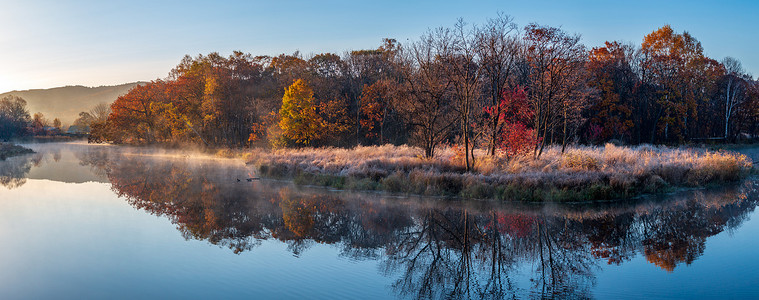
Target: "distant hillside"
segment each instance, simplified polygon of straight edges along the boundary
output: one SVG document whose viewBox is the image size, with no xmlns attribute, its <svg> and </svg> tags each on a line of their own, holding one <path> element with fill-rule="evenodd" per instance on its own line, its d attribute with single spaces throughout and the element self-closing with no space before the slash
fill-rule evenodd
<svg viewBox="0 0 759 300">
<path fill-rule="evenodd" d="M 0 98 L 4 97 L 8 95 L 13 95 L 21 97 L 27 101 L 27 107 L 32 115 L 37 112 L 42 112 L 46 118 L 52 121 L 56 117 L 60 119 L 63 124 L 67 125 L 71 125 L 78 116 L 80 112 L 89 110 L 96 105 L 102 102 L 110 104 L 120 96 L 125 94 L 133 87 L 144 82 L 135 82 L 120 85 L 112 86 L 89 87 L 81 86 L 70 86 L 47 89 L 38 89 L 19 91 L 14 91 L 0 94 Z"/>
</svg>

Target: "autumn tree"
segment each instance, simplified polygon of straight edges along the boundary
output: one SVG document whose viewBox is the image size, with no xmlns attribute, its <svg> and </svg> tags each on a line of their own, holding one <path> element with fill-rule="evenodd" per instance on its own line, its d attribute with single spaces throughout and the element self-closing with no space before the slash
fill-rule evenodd
<svg viewBox="0 0 759 300">
<path fill-rule="evenodd" d="M 317 119 L 321 121 L 319 134 L 317 134 L 320 144 L 321 145 L 340 145 L 340 142 L 347 143 L 347 139 L 340 139 L 349 133 L 351 129 L 355 126 L 347 105 L 345 99 L 337 99 L 335 100 L 331 100 L 321 101 L 316 107 L 318 115 Z"/>
<path fill-rule="evenodd" d="M 645 36 L 641 49 L 644 56 L 642 64 L 643 73 L 642 80 L 654 84 L 657 88 L 657 96 L 654 107 L 655 115 L 654 119 L 655 125 L 653 129 L 663 134 L 663 140 L 668 142 L 671 138 L 682 140 L 688 136 L 687 127 L 690 118 L 691 123 L 694 118 L 693 112 L 696 104 L 695 98 L 690 95 L 693 90 L 692 71 L 694 64 L 703 58 L 703 49 L 700 43 L 687 32 L 680 34 L 675 32 L 670 26 L 667 25 Z M 651 134 L 653 139 L 656 134 Z"/>
<path fill-rule="evenodd" d="M 0 140 L 7 140 L 11 138 L 20 136 L 24 133 L 25 129 L 31 121 L 30 115 L 26 107 L 26 101 L 20 97 L 9 95 L 0 99 Z"/>
<path fill-rule="evenodd" d="M 33 115 L 31 124 L 32 132 L 35 135 L 42 135 L 46 133 L 45 131 L 45 127 L 49 126 L 48 120 L 45 118 L 43 113 L 39 112 L 38 112 Z"/>
<path fill-rule="evenodd" d="M 308 61 L 304 59 L 300 53 L 296 51 L 292 55 L 282 54 L 272 58 L 271 61 L 267 67 L 277 79 L 277 81 L 282 88 L 286 88 L 293 82 L 299 79 L 307 78 L 309 74 L 309 65 Z"/>
<path fill-rule="evenodd" d="M 738 130 L 747 133 L 751 138 L 755 138 L 759 129 L 759 80 L 752 80 L 747 82 L 747 87 L 746 98 L 740 105 L 736 113 L 736 121 Z"/>
<path fill-rule="evenodd" d="M 424 150 L 425 157 L 430 158 L 434 156 L 436 148 L 447 138 L 456 120 L 450 97 L 451 82 L 446 77 L 446 67 L 440 56 L 445 53 L 438 43 L 446 33 L 441 29 L 427 32 L 418 40 L 403 48 L 401 56 L 401 68 L 404 80 L 397 95 L 393 100 L 394 106 L 407 124 L 412 128 L 411 142 Z"/>
<path fill-rule="evenodd" d="M 522 46 L 517 26 L 511 17 L 500 13 L 495 19 L 489 19 L 485 25 L 477 30 L 477 50 L 482 70 L 484 92 L 487 98 L 488 105 L 494 109 L 489 118 L 485 123 L 486 134 L 488 141 L 488 151 L 490 155 L 494 155 L 499 142 L 498 140 L 502 133 L 503 129 L 501 106 L 502 95 L 517 84 L 515 77 L 519 61 L 522 57 Z"/>
<path fill-rule="evenodd" d="M 273 91 L 278 85 L 271 80 L 276 71 L 272 65 L 275 61 L 278 67 L 284 67 L 286 59 L 267 59 L 236 51 L 226 58 L 216 53 L 201 55 L 194 58 L 187 56 L 171 73 L 167 85 L 168 102 L 172 104 L 170 108 L 178 124 L 185 124 L 177 128 L 180 137 L 215 145 L 245 146 L 249 137 L 251 126 L 276 109 L 276 105 L 260 103 L 266 101 L 273 102 L 276 96 Z M 266 86 L 266 89 L 258 89 L 259 86 Z M 269 77 L 262 76 L 268 72 Z"/>
<path fill-rule="evenodd" d="M 693 116 L 689 117 L 688 127 L 689 139 L 699 139 L 717 137 L 722 135 L 721 132 L 723 118 L 718 117 L 724 109 L 724 106 L 720 107 L 720 83 L 725 77 L 725 67 L 719 62 L 705 56 L 700 59 L 694 61 L 691 72 L 692 76 L 690 80 L 689 97 L 693 97 L 695 109 L 691 108 L 689 113 Z"/>
<path fill-rule="evenodd" d="M 578 118 L 587 96 L 585 92 L 585 62 L 586 54 L 584 46 L 580 42 L 580 35 L 570 35 L 558 28 L 537 25 L 533 23 L 525 27 L 526 54 L 529 65 L 529 98 L 534 112 L 533 127 L 537 133 L 534 154 L 536 158 L 540 156 L 546 143 L 553 142 L 555 132 L 560 125 L 562 152 L 566 144 L 572 126 L 577 125 Z"/>
<path fill-rule="evenodd" d="M 160 139 L 158 133 L 156 112 L 154 103 L 159 102 L 165 102 L 165 84 L 161 81 L 155 81 L 142 85 L 138 85 L 133 88 L 126 94 L 116 99 L 111 106 L 112 111 L 108 119 L 109 125 L 111 130 L 101 130 L 91 133 L 99 140 L 110 140 L 116 142 L 153 143 Z"/>
<path fill-rule="evenodd" d="M 511 157 L 528 153 L 531 146 L 533 145 L 535 133 L 533 129 L 529 127 L 533 113 L 527 99 L 527 95 L 523 87 L 519 87 L 509 90 L 504 90 L 497 106 L 486 106 L 484 110 L 490 119 L 497 118 L 501 127 L 496 141 L 497 145 L 497 149 L 501 150 L 507 157 Z"/>
<path fill-rule="evenodd" d="M 381 80 L 400 81 L 403 73 L 399 67 L 399 59 L 400 47 L 395 39 L 384 38 L 382 45 L 375 49 L 371 49 L 357 50 L 347 53 L 344 60 L 349 71 L 346 80 L 346 85 L 343 91 L 351 103 L 351 111 L 355 120 L 355 135 L 356 143 L 362 142 L 361 128 L 363 125 L 361 118 L 361 103 L 363 88 L 372 85 Z"/>
<path fill-rule="evenodd" d="M 308 80 L 310 86 L 314 92 L 314 104 L 324 123 L 324 133 L 321 141 L 323 145 L 332 145 L 345 146 L 352 143 L 352 139 L 345 138 L 358 121 L 354 118 L 351 110 L 354 105 L 350 95 L 351 75 L 349 64 L 338 55 L 331 53 L 322 53 L 314 56 L 308 60 L 308 68 L 310 72 Z"/>
<path fill-rule="evenodd" d="M 619 42 L 606 42 L 604 46 L 593 48 L 590 52 L 587 67 L 589 79 L 588 85 L 595 89 L 598 95 L 592 98 L 587 115 L 589 119 L 588 127 L 597 126 L 601 130 L 598 137 L 602 140 L 614 139 L 623 140 L 629 140 L 634 124 L 632 113 L 632 108 L 635 96 L 635 89 L 638 79 L 631 66 L 631 57 L 635 51 L 633 46 L 623 44 Z"/>
<path fill-rule="evenodd" d="M 394 112 L 393 103 L 393 98 L 397 97 L 397 83 L 387 79 L 376 82 L 369 86 L 365 86 L 362 90 L 360 109 L 362 116 L 360 119 L 361 125 L 367 139 L 377 139 L 378 144 L 382 145 L 387 142 L 386 135 L 386 128 Z"/>
<path fill-rule="evenodd" d="M 313 92 L 303 79 L 297 79 L 285 91 L 282 101 L 282 106 L 279 112 L 280 118 L 279 125 L 283 132 L 283 136 L 296 144 L 308 146 L 315 140 L 319 138 L 322 131 L 322 120 L 315 110 L 314 103 Z"/>
<path fill-rule="evenodd" d="M 349 64 L 338 55 L 331 53 L 322 53 L 309 58 L 307 67 L 310 72 L 308 78 L 300 78 L 307 79 L 310 85 L 314 91 L 314 95 L 317 100 L 321 99 L 340 100 L 347 97 L 346 92 L 350 75 Z"/>
</svg>

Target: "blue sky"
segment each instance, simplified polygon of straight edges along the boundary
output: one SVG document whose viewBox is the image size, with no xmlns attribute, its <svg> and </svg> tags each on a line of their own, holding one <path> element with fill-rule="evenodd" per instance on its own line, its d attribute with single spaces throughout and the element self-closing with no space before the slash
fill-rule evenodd
<svg viewBox="0 0 759 300">
<path fill-rule="evenodd" d="M 54 1 L 20 1 L 0 0 L 3 22 L 0 28 L 0 92 L 71 85 L 99 86 L 165 77 L 185 54 L 194 55 L 216 51 L 226 55 L 237 49 L 254 55 L 288 53 L 298 50 L 305 54 L 376 48 L 384 37 L 396 38 L 401 42 L 416 38 L 429 28 L 452 25 L 460 16 L 470 23 L 482 23 L 500 11 L 511 15 L 521 27 L 531 22 L 560 27 L 569 32 L 582 34 L 584 45 L 591 47 L 600 45 L 607 40 L 619 40 L 639 44 L 645 35 L 667 23 L 679 32 L 688 31 L 701 42 L 707 55 L 718 60 L 730 55 L 738 58 L 750 74 L 759 75 L 759 35 L 755 30 L 759 25 L 759 1 L 510 1 L 330 1 Z"/>
</svg>

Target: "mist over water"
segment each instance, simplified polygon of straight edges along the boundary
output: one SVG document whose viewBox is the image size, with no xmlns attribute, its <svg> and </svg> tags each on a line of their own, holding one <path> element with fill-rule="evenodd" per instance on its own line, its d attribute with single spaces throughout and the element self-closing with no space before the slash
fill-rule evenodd
<svg viewBox="0 0 759 300">
<path fill-rule="evenodd" d="M 581 298 L 710 297 L 747 297 L 759 295 L 755 237 L 759 232 L 755 209 L 759 198 L 755 177 L 733 186 L 595 204 L 557 204 L 501 203 L 338 191 L 294 186 L 287 182 L 248 179 L 256 174 L 241 161 L 184 151 L 92 145 L 82 143 L 25 144 L 39 153 L 0 161 L 0 243 L 0 297 L 6 299 L 43 298 L 156 298 L 175 297 L 202 298 L 488 298 L 577 297 Z"/>
</svg>

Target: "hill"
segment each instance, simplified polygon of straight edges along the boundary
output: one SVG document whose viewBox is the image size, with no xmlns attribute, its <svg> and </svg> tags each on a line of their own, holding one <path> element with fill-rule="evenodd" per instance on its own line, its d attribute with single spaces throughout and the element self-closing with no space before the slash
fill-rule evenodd
<svg viewBox="0 0 759 300">
<path fill-rule="evenodd" d="M 8 95 L 13 95 L 21 97 L 27 101 L 27 107 L 32 115 L 37 112 L 43 113 L 46 118 L 50 120 L 58 117 L 64 125 L 70 125 L 77 118 L 79 113 L 83 111 L 88 111 L 97 104 L 104 102 L 109 104 L 116 100 L 119 96 L 126 94 L 131 88 L 144 82 L 135 82 L 112 86 L 89 87 L 81 86 L 70 86 L 45 89 L 37 89 L 18 91 L 13 91 L 0 94 L 0 98 L 4 97 Z"/>
</svg>

